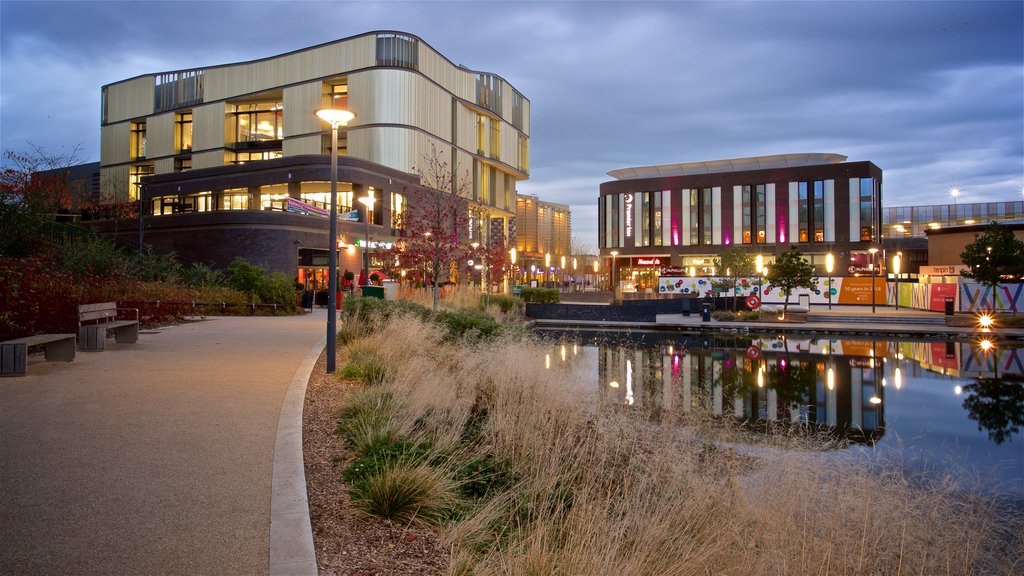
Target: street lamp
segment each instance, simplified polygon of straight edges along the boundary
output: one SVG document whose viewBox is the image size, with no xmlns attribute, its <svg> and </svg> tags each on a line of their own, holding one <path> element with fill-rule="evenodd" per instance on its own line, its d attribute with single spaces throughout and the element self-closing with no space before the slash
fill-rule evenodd
<svg viewBox="0 0 1024 576">
<path fill-rule="evenodd" d="M 336 343 L 337 331 L 336 327 L 337 313 L 336 305 L 337 299 L 337 196 L 338 170 L 337 166 L 338 146 L 338 127 L 347 125 L 355 116 L 352 112 L 342 109 L 327 108 L 314 111 L 316 116 L 331 126 L 332 145 L 330 169 L 331 175 L 328 256 L 329 257 L 327 340 L 326 372 L 331 373 L 335 372 L 336 356 Z"/>
<path fill-rule="evenodd" d="M 826 256 L 825 265 L 828 276 L 828 283 L 827 287 L 828 297 L 828 305 L 830 311 L 832 308 L 832 276 L 834 269 L 834 262 L 835 264 L 834 256 L 830 251 Z"/>
<path fill-rule="evenodd" d="M 551 272 L 550 268 L 551 266 L 551 254 L 546 252 L 545 257 L 544 274 L 543 281 L 546 286 L 548 280 L 548 276 Z"/>
<path fill-rule="evenodd" d="M 900 295 L 899 286 L 901 267 L 901 259 L 902 253 L 897 251 L 893 258 L 893 271 L 895 275 L 895 283 L 896 287 L 895 294 L 895 302 L 896 310 L 899 310 L 899 299 Z"/>
<path fill-rule="evenodd" d="M 561 277 L 562 289 L 564 291 L 566 283 L 565 282 L 565 276 L 566 258 L 563 254 L 560 259 L 560 273 Z"/>
<path fill-rule="evenodd" d="M 960 189 L 956 186 L 954 186 L 949 189 L 949 193 L 953 200 L 954 205 L 956 205 L 958 199 L 961 193 Z"/>
<path fill-rule="evenodd" d="M 517 260 L 517 251 L 515 247 L 510 249 L 510 268 L 509 273 L 511 277 L 511 283 L 514 284 L 516 283 L 516 279 L 515 268 Z"/>
<path fill-rule="evenodd" d="M 878 252 L 878 248 L 872 247 L 868 250 L 871 255 L 871 264 L 870 264 L 872 275 L 871 291 L 872 309 L 872 313 L 875 313 L 876 300 L 875 291 L 876 276 L 877 272 L 875 264 L 875 256 Z"/>
</svg>

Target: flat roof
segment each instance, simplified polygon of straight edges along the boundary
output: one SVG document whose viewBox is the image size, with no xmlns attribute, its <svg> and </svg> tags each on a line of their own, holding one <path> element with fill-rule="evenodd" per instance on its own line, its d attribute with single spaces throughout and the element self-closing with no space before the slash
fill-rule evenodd
<svg viewBox="0 0 1024 576">
<path fill-rule="evenodd" d="M 624 168 L 608 171 L 608 175 L 619 180 L 624 180 L 692 175 L 793 167 L 798 167 L 841 163 L 847 160 L 847 156 L 833 153 L 796 153 L 705 161 Z"/>
</svg>

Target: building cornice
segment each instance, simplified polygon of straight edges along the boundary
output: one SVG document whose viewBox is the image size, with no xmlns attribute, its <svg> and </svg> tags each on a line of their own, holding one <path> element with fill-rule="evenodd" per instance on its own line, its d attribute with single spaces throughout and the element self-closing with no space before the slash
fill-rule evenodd
<svg viewBox="0 0 1024 576">
<path fill-rule="evenodd" d="M 833 153 L 797 153 L 739 158 L 623 168 L 609 171 L 608 175 L 619 180 L 627 180 L 734 172 L 780 168 L 799 167 L 841 163 L 847 161 L 847 156 Z"/>
</svg>

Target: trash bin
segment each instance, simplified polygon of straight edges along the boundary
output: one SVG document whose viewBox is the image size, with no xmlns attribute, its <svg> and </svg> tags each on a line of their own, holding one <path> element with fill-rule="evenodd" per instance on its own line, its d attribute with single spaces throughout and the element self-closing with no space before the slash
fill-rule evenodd
<svg viewBox="0 0 1024 576">
<path fill-rule="evenodd" d="M 944 302 L 945 315 L 950 316 L 954 316 L 954 307 L 955 299 L 952 297 L 945 297 Z"/>
<path fill-rule="evenodd" d="M 302 294 L 301 301 L 301 307 L 306 310 L 312 312 L 313 306 L 313 292 L 309 290 L 305 290 Z"/>
<path fill-rule="evenodd" d="M 701 307 L 702 321 L 707 322 L 711 320 L 711 302 L 702 302 Z"/>
</svg>

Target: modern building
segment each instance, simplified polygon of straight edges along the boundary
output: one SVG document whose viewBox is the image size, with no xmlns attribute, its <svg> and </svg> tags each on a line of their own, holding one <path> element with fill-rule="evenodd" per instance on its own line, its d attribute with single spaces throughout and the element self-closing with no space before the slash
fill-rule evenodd
<svg viewBox="0 0 1024 576">
<path fill-rule="evenodd" d="M 326 107 L 346 108 L 356 115 L 339 137 L 339 212 L 358 212 L 358 217 L 340 222 L 339 233 L 345 244 L 385 245 L 402 236 L 406 211 L 423 187 L 440 188 L 441 184 L 419 174 L 450 173 L 455 185 L 445 187 L 464 201 L 469 238 L 476 242 L 506 244 L 516 211 L 515 184 L 529 177 L 530 102 L 506 80 L 493 73 L 470 70 L 447 59 L 421 39 L 405 32 L 382 31 L 367 33 L 267 58 L 212 67 L 147 74 L 102 86 L 101 193 L 106 202 L 139 202 L 142 214 L 138 233 L 146 243 L 189 259 L 224 265 L 238 255 L 297 276 L 301 281 L 322 279 L 328 251 L 328 221 L 321 216 L 330 202 L 330 131 L 313 112 Z M 359 254 L 343 249 L 338 268 L 359 269 Z M 376 202 L 368 212 L 357 199 L 372 195 Z"/>
<path fill-rule="evenodd" d="M 836 154 L 790 154 L 616 169 L 607 174 L 616 179 L 600 185 L 599 208 L 599 247 L 606 264 L 614 266 L 616 279 L 632 278 L 641 287 L 654 285 L 661 268 L 692 269 L 699 276 L 715 275 L 713 260 L 726 248 L 741 247 L 771 263 L 775 255 L 794 246 L 807 256 L 823 275 L 827 253 L 833 253 L 838 275 L 868 270 L 864 259 L 870 248 L 878 246 L 881 239 L 882 170 L 870 162 L 847 162 L 847 157 Z"/>
<path fill-rule="evenodd" d="M 571 211 L 568 205 L 544 201 L 536 196 L 517 194 L 515 246 L 518 252 L 517 267 L 526 273 L 526 278 L 543 277 L 544 273 L 558 272 L 561 276 L 562 258 L 568 258 L 566 268 L 570 268 L 572 255 L 571 236 Z"/>
<path fill-rule="evenodd" d="M 1020 220 L 1024 219 L 1024 201 L 1009 201 L 888 207 L 882 210 L 883 238 L 897 239 L 902 238 L 925 238 L 927 232 L 957 226 Z"/>
</svg>

